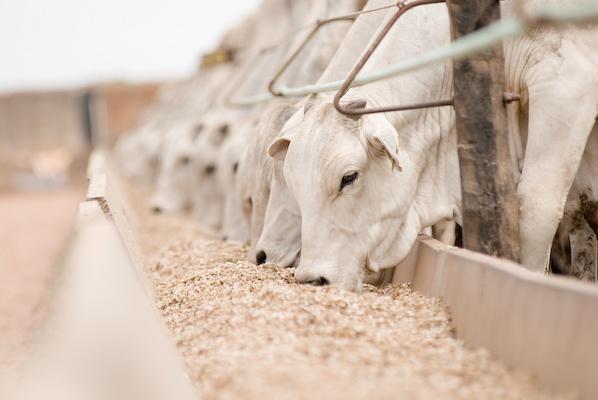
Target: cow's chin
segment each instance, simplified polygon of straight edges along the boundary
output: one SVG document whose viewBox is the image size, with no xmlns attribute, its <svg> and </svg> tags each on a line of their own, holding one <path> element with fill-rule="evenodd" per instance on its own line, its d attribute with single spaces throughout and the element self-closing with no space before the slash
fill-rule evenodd
<svg viewBox="0 0 598 400">
<path fill-rule="evenodd" d="M 270 264 L 274 264 L 284 268 L 293 268 L 298 266 L 300 261 L 300 257 L 301 249 L 294 246 L 296 248 L 291 250 L 287 251 L 283 254 L 276 254 L 276 252 L 268 249 L 272 249 L 275 246 L 264 246 L 259 248 L 266 253 L 267 257 L 266 262 Z M 286 246 L 282 245 L 281 247 L 283 248 Z"/>
<path fill-rule="evenodd" d="M 361 293 L 363 289 L 363 279 L 357 271 L 355 273 L 345 274 L 339 282 L 335 283 L 336 282 L 331 282 L 331 284 L 336 285 L 345 290 L 352 292 Z"/>
</svg>

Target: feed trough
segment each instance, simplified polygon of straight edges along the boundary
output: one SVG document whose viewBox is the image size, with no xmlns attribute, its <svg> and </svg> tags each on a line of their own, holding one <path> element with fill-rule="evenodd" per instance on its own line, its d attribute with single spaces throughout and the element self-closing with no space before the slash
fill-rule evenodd
<svg viewBox="0 0 598 400">
<path fill-rule="evenodd" d="M 393 394 L 427 396 L 543 398 L 545 394 L 534 385 L 550 392 L 592 398 L 598 395 L 598 387 L 591 373 L 598 367 L 598 348 L 595 343 L 598 321 L 590 317 L 598 305 L 598 291 L 592 285 L 566 278 L 534 274 L 511 262 L 448 246 L 422 235 L 407 260 L 395 270 L 392 284 L 384 288 L 366 286 L 362 294 L 348 293 L 333 287 L 322 288 L 296 284 L 290 270 L 271 265 L 259 266 L 244 261 L 246 249 L 241 245 L 219 242 L 181 218 L 151 217 L 143 211 L 143 194 L 124 186 L 107 161 L 99 157 L 92 170 L 88 200 L 97 202 L 115 225 L 138 274 L 165 321 L 199 393 L 207 397 L 226 397 L 301 396 L 296 392 L 309 387 L 313 398 L 324 398 L 333 393 L 349 399 L 370 392 L 382 397 Z"/>
</svg>

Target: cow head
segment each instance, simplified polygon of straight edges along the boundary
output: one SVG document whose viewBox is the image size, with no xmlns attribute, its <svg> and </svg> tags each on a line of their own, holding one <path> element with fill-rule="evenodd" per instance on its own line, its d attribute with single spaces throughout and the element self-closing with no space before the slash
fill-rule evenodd
<svg viewBox="0 0 598 400">
<path fill-rule="evenodd" d="M 291 267 L 297 264 L 301 248 L 301 215 L 297 203 L 288 188 L 283 173 L 283 166 L 281 161 L 276 160 L 273 166 L 270 188 L 270 194 L 267 202 L 263 228 L 258 240 L 255 245 L 257 263 L 267 262 L 276 264 L 285 267 Z"/>
<path fill-rule="evenodd" d="M 162 142 L 160 132 L 151 125 L 140 128 L 137 130 L 120 138 L 116 145 L 116 157 L 122 174 L 127 178 L 144 185 L 153 183 L 159 170 Z"/>
<path fill-rule="evenodd" d="M 194 131 L 195 124 L 189 121 L 179 121 L 171 127 L 165 135 L 161 156 L 161 161 L 155 189 L 151 202 L 152 212 L 157 213 L 174 213 L 183 211 L 191 206 L 191 193 L 189 189 L 192 185 L 194 172 L 193 163 L 194 156 L 193 145 L 195 136 Z"/>
<path fill-rule="evenodd" d="M 249 229 L 248 224 L 244 217 L 241 202 L 240 189 L 241 191 L 241 180 L 242 176 L 241 171 L 244 167 L 242 163 L 247 148 L 246 143 L 249 138 L 253 136 L 253 130 L 255 130 L 255 122 L 252 117 L 243 123 L 234 135 L 223 144 L 219 154 L 218 165 L 218 174 L 219 184 L 224 197 L 224 208 L 221 232 L 223 240 L 239 242 L 243 243 L 249 239 Z"/>
<path fill-rule="evenodd" d="M 241 199 L 245 212 L 245 216 L 251 227 L 251 241 L 252 245 L 249 257 L 250 261 L 258 263 L 269 262 L 284 266 L 292 265 L 298 254 L 300 247 L 300 219 L 298 209 L 286 186 L 282 172 L 282 162 L 270 158 L 267 153 L 268 147 L 274 139 L 289 131 L 288 126 L 293 124 L 289 119 L 297 109 L 296 105 L 284 102 L 280 102 L 270 107 L 260 120 L 256 134 L 250 141 L 243 168 L 245 175 L 244 179 L 245 183 Z"/>
<path fill-rule="evenodd" d="M 193 207 L 193 212 L 200 226 L 212 230 L 220 230 L 224 209 L 224 195 L 219 179 L 220 169 L 224 167 L 220 165 L 220 154 L 224 145 L 230 137 L 233 129 L 231 120 L 219 112 L 215 112 L 204 119 L 205 131 L 196 139 L 193 151 L 194 155 L 193 163 L 194 173 L 194 183 L 192 187 Z"/>
<path fill-rule="evenodd" d="M 370 272 L 395 266 L 405 257 L 412 246 L 422 225 L 417 196 L 418 183 L 424 162 L 412 157 L 415 149 L 404 151 L 397 132 L 383 114 L 365 115 L 359 118 L 342 115 L 335 110 L 330 100 L 317 97 L 309 100 L 304 109 L 303 121 L 292 136 L 279 138 L 270 145 L 269 154 L 276 159 L 284 160 L 284 175 L 286 182 L 300 209 L 302 222 L 301 231 L 302 242 L 301 259 L 294 276 L 301 282 L 326 283 L 336 284 L 350 290 L 359 290 L 364 277 Z M 354 108 L 365 107 L 365 100 L 355 97 L 346 104 Z"/>
</svg>

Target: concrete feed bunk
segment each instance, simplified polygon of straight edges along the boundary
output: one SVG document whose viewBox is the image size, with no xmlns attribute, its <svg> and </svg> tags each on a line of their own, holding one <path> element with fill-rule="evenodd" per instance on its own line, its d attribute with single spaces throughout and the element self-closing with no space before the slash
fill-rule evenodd
<svg viewBox="0 0 598 400">
<path fill-rule="evenodd" d="M 362 294 L 353 294 L 331 287 L 315 287 L 296 284 L 291 270 L 269 265 L 259 267 L 245 261 L 246 248 L 211 239 L 183 218 L 150 216 L 144 212 L 147 208 L 145 197 L 130 191 L 124 196 L 112 177 L 106 187 L 119 202 L 111 202 L 108 195 L 108 206 L 144 276 L 148 277 L 155 301 L 184 359 L 187 369 L 199 396 L 207 398 L 362 398 L 366 396 L 374 398 L 404 397 L 419 398 L 554 398 L 536 386 L 530 374 L 510 369 L 482 349 L 472 349 L 455 337 L 449 310 L 440 301 L 415 293 L 408 284 L 393 284 L 383 289 L 367 286 Z"/>
<path fill-rule="evenodd" d="M 164 244 L 160 251 L 148 256 L 146 264 L 156 293 L 156 301 L 183 355 L 189 372 L 202 398 L 302 398 L 307 395 L 311 398 L 419 398 L 550 398 L 536 389 L 527 375 L 510 371 L 484 350 L 472 350 L 453 337 L 448 310 L 441 302 L 413 293 L 408 284 L 387 286 L 384 290 L 368 287 L 362 295 L 345 292 L 334 287 L 320 288 L 296 284 L 291 270 L 269 265 L 258 267 L 243 260 L 246 251 L 242 247 L 204 239 L 197 235 L 184 236 L 173 232 L 162 232 L 150 229 L 149 244 L 156 240 Z"/>
</svg>

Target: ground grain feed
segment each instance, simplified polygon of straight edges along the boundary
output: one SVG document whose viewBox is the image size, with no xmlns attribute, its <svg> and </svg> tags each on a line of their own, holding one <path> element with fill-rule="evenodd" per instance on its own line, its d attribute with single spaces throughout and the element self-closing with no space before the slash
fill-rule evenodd
<svg viewBox="0 0 598 400">
<path fill-rule="evenodd" d="M 366 285 L 362 294 L 350 293 L 331 286 L 319 287 L 298 284 L 293 277 L 293 271 L 268 264 L 258 266 L 246 261 L 247 247 L 210 239 L 187 218 L 150 216 L 146 211 L 148 207 L 139 193 L 130 193 L 138 212 L 142 214 L 141 240 L 147 272 L 154 287 L 157 305 L 183 357 L 200 399 L 540 399 L 555 398 L 538 389 L 529 374 L 509 369 L 495 359 L 485 349 L 472 349 L 454 337 L 448 309 L 438 300 L 424 297 L 412 291 L 409 285 L 390 285 L 382 289 Z"/>
</svg>

